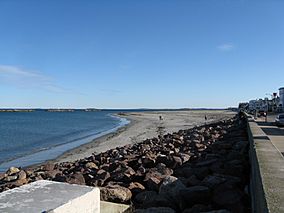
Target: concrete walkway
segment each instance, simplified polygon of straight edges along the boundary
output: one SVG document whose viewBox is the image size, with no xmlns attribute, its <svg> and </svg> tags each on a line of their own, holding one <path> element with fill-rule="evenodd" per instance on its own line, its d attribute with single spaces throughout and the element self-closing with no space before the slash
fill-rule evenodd
<svg viewBox="0 0 284 213">
<path fill-rule="evenodd" d="M 276 115 L 269 115 L 267 118 L 267 123 L 264 118 L 257 118 L 256 121 L 258 125 L 267 135 L 273 144 L 282 154 L 284 157 L 284 127 L 280 127 L 276 126 L 274 122 Z"/>
</svg>

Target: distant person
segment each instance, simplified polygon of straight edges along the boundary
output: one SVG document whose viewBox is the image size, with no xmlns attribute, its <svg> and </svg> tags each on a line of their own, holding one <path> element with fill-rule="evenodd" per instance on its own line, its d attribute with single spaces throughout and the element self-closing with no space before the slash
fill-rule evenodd
<svg viewBox="0 0 284 213">
<path fill-rule="evenodd" d="M 160 114 L 159 119 L 159 120 L 163 120 L 163 118 Z"/>
<path fill-rule="evenodd" d="M 205 117 L 205 125 L 207 121 L 207 116 L 205 115 L 204 119 Z"/>
</svg>

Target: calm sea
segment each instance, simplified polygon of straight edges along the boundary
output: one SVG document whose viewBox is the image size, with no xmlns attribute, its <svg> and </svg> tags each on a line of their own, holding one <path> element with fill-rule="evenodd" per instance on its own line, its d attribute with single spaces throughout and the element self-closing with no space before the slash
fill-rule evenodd
<svg viewBox="0 0 284 213">
<path fill-rule="evenodd" d="M 34 112 L 0 113 L 0 172 L 4 171 L 11 166 L 19 166 L 23 167 L 43 162 L 49 159 L 54 159 L 66 151 L 88 142 L 103 135 L 114 131 L 128 123 L 127 119 L 122 119 L 111 115 L 111 111 L 81 112 L 83 111 L 69 112 L 53 112 L 37 111 Z"/>
</svg>

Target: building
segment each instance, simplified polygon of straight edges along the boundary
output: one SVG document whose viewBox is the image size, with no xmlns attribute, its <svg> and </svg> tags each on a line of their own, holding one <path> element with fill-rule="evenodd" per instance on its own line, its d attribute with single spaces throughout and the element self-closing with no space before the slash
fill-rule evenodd
<svg viewBox="0 0 284 213">
<path fill-rule="evenodd" d="M 279 88 L 279 100 L 278 107 L 279 111 L 284 111 L 284 87 L 280 87 L 282 88 Z"/>
</svg>

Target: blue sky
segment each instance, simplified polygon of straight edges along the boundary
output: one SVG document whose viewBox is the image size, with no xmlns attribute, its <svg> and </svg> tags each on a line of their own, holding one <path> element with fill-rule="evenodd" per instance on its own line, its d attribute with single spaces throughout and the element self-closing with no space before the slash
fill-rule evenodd
<svg viewBox="0 0 284 213">
<path fill-rule="evenodd" d="M 284 85 L 284 2 L 279 0 L 188 0 L 184 1 L 154 0 L 73 1 L 69 0 L 0 0 L 0 107 L 69 107 L 82 108 L 87 107 L 110 108 L 140 108 L 219 107 L 237 106 L 238 102 L 261 97 L 268 93 L 277 92 L 278 88 Z"/>
</svg>

